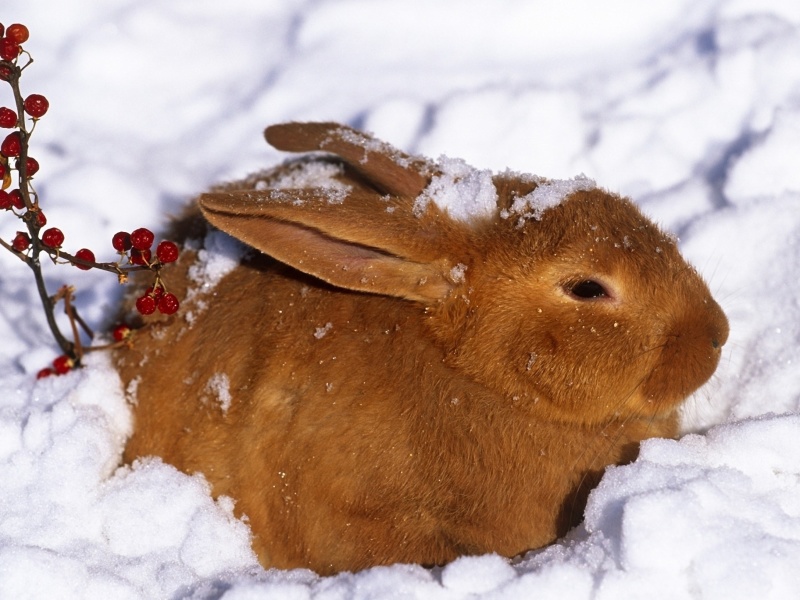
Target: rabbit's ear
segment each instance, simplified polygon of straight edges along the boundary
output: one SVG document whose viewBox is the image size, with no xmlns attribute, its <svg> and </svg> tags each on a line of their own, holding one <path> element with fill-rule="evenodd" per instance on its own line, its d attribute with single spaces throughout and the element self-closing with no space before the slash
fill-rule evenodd
<svg viewBox="0 0 800 600">
<path fill-rule="evenodd" d="M 436 168 L 424 159 L 411 156 L 388 144 L 351 128 L 335 123 L 292 123 L 269 126 L 265 131 L 265 137 L 270 144 L 281 151 L 304 152 L 319 150 L 336 154 L 346 161 L 349 165 L 381 192 L 398 196 L 417 197 L 427 185 Z"/>
<path fill-rule="evenodd" d="M 356 190 L 342 203 L 331 204 L 329 189 L 306 189 L 222 192 L 205 194 L 198 199 L 204 215 L 210 223 L 243 242 L 301 271 L 319 278 L 337 287 L 431 303 L 446 297 L 454 285 L 449 276 L 451 266 L 434 244 L 440 238 L 431 226 L 424 228 L 421 220 L 399 208 L 393 212 L 386 212 L 387 204 L 374 194 Z"/>
</svg>

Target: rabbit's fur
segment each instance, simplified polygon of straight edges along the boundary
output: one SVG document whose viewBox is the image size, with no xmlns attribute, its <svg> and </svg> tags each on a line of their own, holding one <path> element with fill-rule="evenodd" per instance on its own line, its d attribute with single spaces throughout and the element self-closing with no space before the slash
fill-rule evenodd
<svg viewBox="0 0 800 600">
<path fill-rule="evenodd" d="M 545 180 L 509 173 L 493 176 L 499 199 L 492 213 L 458 220 L 434 203 L 417 199 L 439 172 L 437 163 L 413 157 L 335 123 L 289 124 L 268 128 L 266 137 L 277 149 L 321 152 L 199 197 L 200 209 L 211 224 L 255 249 L 215 285 L 198 283 L 196 262 L 208 256 L 192 241 L 176 266 L 162 271 L 169 289 L 185 300 L 177 317 L 157 319 L 115 358 L 134 399 L 135 431 L 126 449 L 126 460 L 154 454 L 188 472 L 203 472 L 217 495 L 230 495 L 253 529 L 253 545 L 265 567 L 308 567 L 322 574 L 401 561 L 437 565 L 464 554 L 496 552 L 508 557 L 552 542 L 580 520 L 586 496 L 607 465 L 633 460 L 642 438 L 676 435 L 676 407 L 713 374 L 728 332 L 727 320 L 703 281 L 681 257 L 675 244 L 628 200 L 595 188 L 576 191 L 539 215 L 525 210 L 524 198 Z M 208 227 L 195 209 L 174 226 L 174 235 L 202 240 Z M 313 182 L 313 170 L 336 175 Z"/>
</svg>

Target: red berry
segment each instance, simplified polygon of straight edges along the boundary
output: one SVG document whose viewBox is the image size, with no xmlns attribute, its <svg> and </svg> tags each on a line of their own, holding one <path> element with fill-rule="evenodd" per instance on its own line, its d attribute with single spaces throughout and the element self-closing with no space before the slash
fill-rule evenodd
<svg viewBox="0 0 800 600">
<path fill-rule="evenodd" d="M 38 118 L 42 117 L 47 111 L 49 107 L 49 102 L 44 95 L 37 94 L 30 94 L 24 101 L 24 109 L 31 117 Z"/>
<path fill-rule="evenodd" d="M 122 253 L 126 252 L 131 249 L 131 237 L 129 233 L 121 231 L 115 234 L 112 238 L 112 245 L 118 252 Z"/>
<path fill-rule="evenodd" d="M 171 293 L 164 293 L 158 301 L 158 309 L 162 314 L 169 315 L 174 314 L 179 309 L 179 302 L 176 296 Z"/>
<path fill-rule="evenodd" d="M 147 249 L 148 250 L 141 251 L 136 249 L 132 249 L 130 255 L 130 263 L 134 265 L 138 265 L 145 266 L 150 264 L 151 256 L 151 250 Z"/>
<path fill-rule="evenodd" d="M 133 248 L 142 251 L 150 249 L 154 240 L 154 235 L 148 228 L 140 228 L 133 231 L 130 236 Z"/>
<path fill-rule="evenodd" d="M 47 220 L 44 214 L 41 210 L 40 210 L 36 212 L 36 218 L 37 224 L 40 228 L 45 226 L 47 222 Z M 12 195 L 13 197 L 13 192 Z M 20 197 L 21 199 L 21 194 Z"/>
<path fill-rule="evenodd" d="M 37 160 L 31 157 L 27 157 L 25 162 L 26 166 L 26 175 L 31 178 L 39 169 L 39 164 Z"/>
<path fill-rule="evenodd" d="M 3 37 L 5 30 L 4 26 L 1 22 L 0 24 L 0 37 Z"/>
<path fill-rule="evenodd" d="M 0 107 L 0 127 L 5 128 L 12 128 L 16 127 L 18 121 L 16 112 L 10 108 L 4 107 Z"/>
<path fill-rule="evenodd" d="M 53 368 L 56 374 L 61 375 L 66 373 L 70 371 L 74 366 L 74 362 L 69 356 L 65 355 L 61 355 L 53 361 Z"/>
<path fill-rule="evenodd" d="M 115 341 L 123 341 L 127 339 L 131 336 L 132 332 L 131 328 L 127 325 L 123 323 L 123 324 L 116 325 L 112 331 L 112 336 Z"/>
<path fill-rule="evenodd" d="M 24 25 L 16 23 L 8 26 L 6 30 L 6 38 L 10 39 L 19 44 L 25 43 L 29 38 L 29 29 Z"/>
<path fill-rule="evenodd" d="M 11 208 L 12 204 L 11 197 L 9 193 L 4 190 L 0 190 L 0 210 L 6 210 Z"/>
<path fill-rule="evenodd" d="M 31 242 L 30 238 L 27 233 L 23 232 L 18 232 L 12 242 L 12 247 L 16 250 L 20 252 L 27 250 Z"/>
<path fill-rule="evenodd" d="M 55 370 L 49 367 L 48 367 L 41 369 L 37 374 L 35 378 L 40 379 L 51 376 L 56 374 Z"/>
<path fill-rule="evenodd" d="M 75 253 L 75 257 L 82 260 L 89 262 L 95 262 L 95 257 L 94 253 L 90 250 L 85 248 L 81 248 Z M 89 265 L 75 264 L 76 267 L 82 270 L 90 270 L 92 267 Z"/>
<path fill-rule="evenodd" d="M 145 295 L 137 299 L 136 304 L 136 308 L 140 314 L 145 315 L 149 315 L 155 312 L 156 308 L 156 301 L 153 297 L 148 295 Z"/>
<path fill-rule="evenodd" d="M 9 66 L 5 65 L 0 65 L 0 79 L 7 81 L 9 80 L 11 76 L 12 70 Z"/>
<path fill-rule="evenodd" d="M 7 61 L 13 61 L 19 56 L 21 49 L 18 43 L 6 37 L 0 40 L 0 58 Z"/>
<path fill-rule="evenodd" d="M 42 235 L 42 243 L 46 246 L 53 248 L 57 248 L 62 245 L 64 240 L 64 236 L 63 232 L 59 228 L 52 227 L 44 231 Z"/>
<path fill-rule="evenodd" d="M 173 262 L 178 259 L 179 250 L 177 245 L 170 241 L 161 241 L 157 247 L 156 254 L 159 260 L 163 263 L 168 263 Z"/>
<path fill-rule="evenodd" d="M 164 293 L 164 289 L 160 286 L 156 288 L 150 286 L 145 290 L 145 295 L 151 296 L 158 302 Z"/>
<path fill-rule="evenodd" d="M 21 140 L 19 131 L 14 131 L 6 136 L 6 137 L 0 145 L 0 153 L 7 157 L 15 157 L 19 156 L 21 149 Z"/>
<path fill-rule="evenodd" d="M 15 189 L 8 193 L 13 207 L 21 211 L 25 206 L 24 199 L 19 189 Z M 40 224 L 41 227 L 44 223 Z M 38 215 L 37 218 L 38 221 Z"/>
</svg>

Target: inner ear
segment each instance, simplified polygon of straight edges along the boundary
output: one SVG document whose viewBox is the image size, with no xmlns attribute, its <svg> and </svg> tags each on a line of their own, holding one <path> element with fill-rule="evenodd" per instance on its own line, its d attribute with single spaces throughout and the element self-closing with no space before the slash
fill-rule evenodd
<svg viewBox="0 0 800 600">
<path fill-rule="evenodd" d="M 444 261 L 416 262 L 349 241 L 338 239 L 311 227 L 278 219 L 225 213 L 204 209 L 205 216 L 212 224 L 247 244 L 303 272 L 314 276 L 332 285 L 350 290 L 392 296 L 430 304 L 444 298 L 449 294 L 453 284 L 447 276 L 448 270 Z"/>
</svg>

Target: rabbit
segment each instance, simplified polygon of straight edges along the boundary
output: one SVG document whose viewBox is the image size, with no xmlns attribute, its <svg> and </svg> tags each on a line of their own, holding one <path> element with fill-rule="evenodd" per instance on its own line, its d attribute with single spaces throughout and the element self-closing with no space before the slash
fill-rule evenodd
<svg viewBox="0 0 800 600">
<path fill-rule="evenodd" d="M 462 555 L 494 552 L 509 557 L 550 544 L 580 522 L 587 496 L 607 466 L 634 460 L 641 439 L 677 436 L 677 410 L 683 400 L 713 375 L 729 332 L 726 317 L 700 276 L 681 256 L 674 239 L 648 220 L 631 201 L 603 190 L 583 178 L 565 184 L 519 173 L 478 171 L 457 160 L 416 158 L 361 132 L 335 123 L 287 123 L 266 128 L 266 141 L 279 150 L 307 153 L 240 182 L 222 185 L 202 195 L 171 230 L 185 245 L 181 259 L 161 271 L 165 282 L 184 302 L 176 316 L 151 318 L 113 358 L 132 401 L 136 426 L 123 454 L 126 462 L 154 455 L 188 473 L 203 473 L 215 495 L 234 498 L 236 514 L 249 522 L 254 550 L 264 567 L 309 568 L 323 575 L 400 562 L 439 566 Z M 216 254 L 206 246 L 229 248 L 239 240 L 242 252 L 224 252 L 227 268 L 203 278 Z"/>
</svg>

